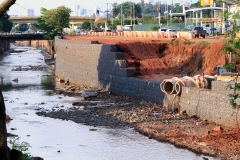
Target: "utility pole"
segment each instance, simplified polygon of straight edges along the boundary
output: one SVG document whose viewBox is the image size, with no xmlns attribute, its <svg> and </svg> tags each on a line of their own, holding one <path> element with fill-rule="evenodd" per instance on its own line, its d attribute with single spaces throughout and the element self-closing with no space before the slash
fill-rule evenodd
<svg viewBox="0 0 240 160">
<path fill-rule="evenodd" d="M 141 3 L 142 9 L 142 25 L 143 23 L 144 11 L 144 3 Z"/>
<path fill-rule="evenodd" d="M 134 32 L 135 30 L 135 5 L 134 0 L 133 1 L 133 16 L 134 20 L 133 18 L 134 22 Z"/>
<path fill-rule="evenodd" d="M 107 4 L 107 21 L 106 26 L 108 23 L 108 4 L 111 4 L 109 3 L 104 3 Z M 106 28 L 106 27 L 105 26 L 105 28 Z M 108 28 L 108 27 L 107 26 L 107 28 Z"/>
<path fill-rule="evenodd" d="M 111 20 L 112 32 L 113 30 L 113 11 L 112 6 L 110 6 L 110 10 L 112 13 L 112 22 Z"/>
<path fill-rule="evenodd" d="M 90 14 L 90 26 L 92 31 L 92 21 L 91 18 L 92 20 L 92 15 L 91 14 L 92 10 L 89 10 Z"/>
<path fill-rule="evenodd" d="M 122 10 L 122 2 L 121 5 L 121 30 L 123 27 L 122 28 L 123 23 Z"/>
<path fill-rule="evenodd" d="M 131 28 L 132 26 L 132 2 L 130 2 L 130 11 L 131 23 Z"/>
<path fill-rule="evenodd" d="M 158 12 L 159 14 L 158 13 L 159 19 L 159 26 L 161 29 L 161 1 L 159 1 L 159 7 Z"/>
</svg>

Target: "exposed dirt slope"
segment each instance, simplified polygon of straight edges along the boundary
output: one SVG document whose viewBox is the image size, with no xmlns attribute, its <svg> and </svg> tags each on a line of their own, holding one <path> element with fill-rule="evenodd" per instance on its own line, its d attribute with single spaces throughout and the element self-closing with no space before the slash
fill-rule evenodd
<svg viewBox="0 0 240 160">
<path fill-rule="evenodd" d="M 124 53 L 124 58 L 129 60 L 131 63 L 131 60 L 140 63 L 138 71 L 139 75 L 165 74 L 172 74 L 180 76 L 185 75 L 193 76 L 194 75 L 199 74 L 203 71 L 209 75 L 215 75 L 214 67 L 225 64 L 225 56 L 220 50 L 223 42 L 219 42 L 214 44 L 205 42 L 196 42 L 192 44 L 186 44 L 191 41 L 188 41 L 181 39 L 175 39 L 168 42 L 162 42 L 159 40 L 137 41 L 121 42 L 117 43 Z"/>
<path fill-rule="evenodd" d="M 96 40 L 100 43 L 105 44 L 117 44 L 123 53 L 125 59 L 129 61 L 129 67 L 133 68 L 136 72 L 136 76 L 146 78 L 150 76 L 154 78 L 154 75 L 167 75 L 178 76 L 187 75 L 192 76 L 200 73 L 204 71 L 206 75 L 215 75 L 214 67 L 225 64 L 225 56 L 223 52 L 221 52 L 221 47 L 223 43 L 223 40 L 205 39 L 203 40 L 199 39 L 187 40 L 182 38 L 180 39 L 168 39 L 146 38 L 136 38 L 112 37 L 114 36 L 106 37 L 77 36 L 68 36 L 64 39 L 76 40 L 74 39 L 83 39 Z M 156 79 L 160 77 L 155 76 Z"/>
</svg>

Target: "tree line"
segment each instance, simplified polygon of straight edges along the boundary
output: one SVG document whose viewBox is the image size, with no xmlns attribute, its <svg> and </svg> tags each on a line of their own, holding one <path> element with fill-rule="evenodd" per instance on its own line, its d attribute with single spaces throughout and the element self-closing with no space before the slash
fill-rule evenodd
<svg viewBox="0 0 240 160">
<path fill-rule="evenodd" d="M 155 4 L 148 3 L 144 3 L 144 0 L 142 0 L 138 4 L 131 1 L 127 1 L 120 4 L 116 3 L 111 4 L 113 9 L 111 10 L 112 18 L 109 18 L 107 22 L 103 22 L 96 24 L 86 20 L 83 24 L 78 26 L 79 30 L 80 29 L 88 30 L 96 28 L 105 28 L 105 25 L 107 25 L 109 29 L 114 30 L 117 28 L 117 25 L 130 25 L 142 23 L 143 24 L 158 24 L 159 22 L 158 16 L 160 11 L 161 19 L 162 24 L 169 22 L 174 23 L 182 23 L 182 20 L 178 18 L 171 18 L 168 13 L 171 11 L 173 13 L 183 13 L 183 8 L 178 4 L 160 4 L 160 2 L 156 2 Z M 69 28 L 69 20 L 71 11 L 72 10 L 64 6 L 61 6 L 54 9 L 48 10 L 45 8 L 41 8 L 41 16 L 36 20 L 34 24 L 29 25 L 25 23 L 13 27 L 13 23 L 9 21 L 9 17 L 10 17 L 7 13 L 3 14 L 0 18 L 0 32 L 20 31 L 24 32 L 29 30 L 29 29 L 36 32 L 36 30 L 44 30 L 47 34 L 44 36 L 49 39 L 53 39 L 57 35 L 63 36 L 64 32 L 63 31 L 64 28 Z M 184 9 L 201 8 L 200 0 L 198 2 L 194 3 L 188 8 L 187 7 Z M 203 10 L 203 18 L 211 16 L 212 13 L 207 10 Z M 223 2 L 217 1 L 215 6 L 221 6 Z M 187 17 L 189 17 L 191 13 L 187 13 Z M 159 6 L 160 10 L 156 10 Z"/>
</svg>

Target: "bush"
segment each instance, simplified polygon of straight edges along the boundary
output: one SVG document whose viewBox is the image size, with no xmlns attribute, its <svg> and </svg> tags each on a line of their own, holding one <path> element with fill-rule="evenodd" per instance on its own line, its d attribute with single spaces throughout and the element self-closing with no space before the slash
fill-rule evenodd
<svg viewBox="0 0 240 160">
<path fill-rule="evenodd" d="M 153 31 L 157 31 L 160 27 L 158 26 L 154 26 L 150 29 Z"/>
</svg>

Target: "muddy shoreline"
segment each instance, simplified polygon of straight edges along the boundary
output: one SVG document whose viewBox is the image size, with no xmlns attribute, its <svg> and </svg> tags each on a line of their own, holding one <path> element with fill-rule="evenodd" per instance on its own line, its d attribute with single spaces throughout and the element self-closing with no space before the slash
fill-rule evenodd
<svg viewBox="0 0 240 160">
<path fill-rule="evenodd" d="M 238 148 L 237 137 L 235 137 L 237 146 L 234 146 L 234 142 L 227 141 L 225 146 L 221 146 L 220 140 L 222 136 L 234 136 L 233 132 L 238 135 L 238 130 L 226 130 L 214 123 L 209 122 L 206 120 L 202 120 L 194 116 L 190 118 L 185 112 L 179 113 L 177 111 L 169 111 L 159 105 L 138 100 L 132 99 L 128 97 L 114 95 L 106 91 L 98 90 L 98 96 L 85 98 L 80 102 L 73 102 L 73 107 L 67 110 L 60 109 L 58 110 L 53 110 L 49 112 L 41 111 L 36 113 L 37 115 L 65 120 L 70 120 L 79 123 L 95 127 L 99 126 L 103 126 L 111 128 L 118 128 L 129 127 L 134 129 L 145 136 L 155 139 L 161 142 L 166 142 L 172 144 L 177 147 L 187 149 L 197 154 L 202 154 L 208 156 L 216 157 L 218 159 L 240 159 L 240 153 Z M 86 88 L 82 87 L 68 86 L 64 88 L 56 91 L 56 94 L 74 96 L 81 96 L 81 92 Z"/>
</svg>

